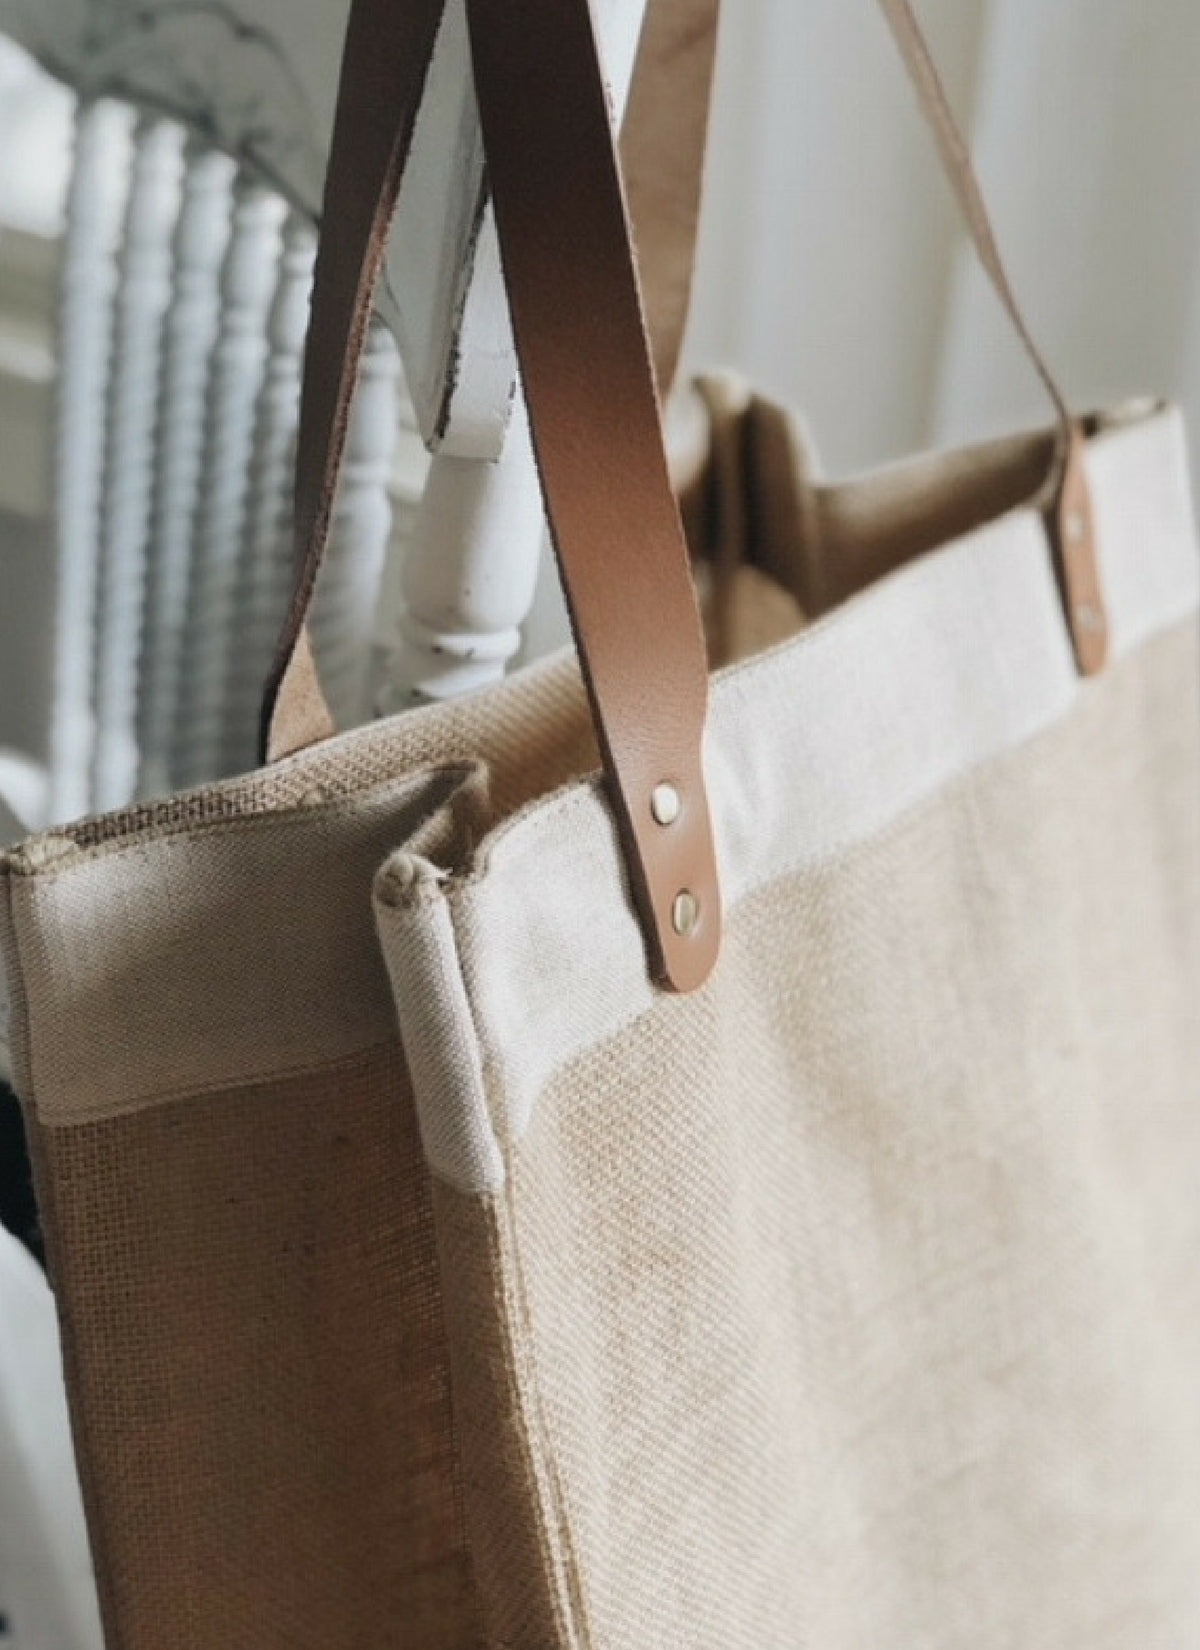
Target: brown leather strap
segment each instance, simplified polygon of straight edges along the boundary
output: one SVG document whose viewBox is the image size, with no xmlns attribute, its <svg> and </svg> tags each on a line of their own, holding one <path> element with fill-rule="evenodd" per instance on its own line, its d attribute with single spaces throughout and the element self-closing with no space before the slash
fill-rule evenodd
<svg viewBox="0 0 1200 1650">
<path fill-rule="evenodd" d="M 314 743 L 335 731 L 305 631 L 325 546 L 349 412 L 374 292 L 412 128 L 414 95 L 419 101 L 429 61 L 391 53 L 432 52 L 432 37 L 420 22 L 421 5 L 358 0 L 348 26 L 321 221 L 337 234 L 336 256 L 327 258 L 324 236 L 314 283 L 298 440 L 295 521 L 297 585 L 264 697 L 262 749 L 269 761 Z M 621 143 L 660 387 L 668 388 L 675 377 L 690 297 L 720 0 L 649 0 Z M 376 80 L 363 81 L 363 63 L 375 66 Z"/>
<path fill-rule="evenodd" d="M 445 0 L 351 0 L 328 165 L 303 376 L 297 447 L 294 528 L 297 572 L 292 601 L 264 694 L 261 743 L 269 761 L 330 735 L 335 730 L 319 684 L 305 625 L 325 548 L 353 393 L 360 367 L 373 294 L 379 278 L 388 231 Z"/>
<path fill-rule="evenodd" d="M 670 483 L 618 165 L 587 0 L 468 0 L 467 11 L 484 143 L 526 401 L 551 530 L 629 870 L 657 978 L 685 991 L 703 982 L 716 958 L 720 932 L 719 890 L 701 760 L 707 697 L 707 663 L 685 541 Z M 657 821 L 652 798 L 670 786 L 670 806 Z"/>
<path fill-rule="evenodd" d="M 478 96 L 516 338 L 543 488 L 632 885 L 657 976 L 683 990 L 701 983 L 715 959 L 719 937 L 719 895 L 701 763 L 707 677 L 686 552 L 670 487 L 616 156 L 587 0 L 467 0 Z M 987 270 L 1055 399 L 1064 426 L 1064 456 L 1055 483 L 1060 542 L 1085 564 L 1090 558 L 1090 512 L 1075 426 L 1016 309 L 966 153 L 906 0 L 883 0 Z M 397 69 L 390 91 L 401 139 L 389 150 L 383 172 L 393 193 L 432 41 L 416 41 L 424 56 L 400 55 L 393 2 L 357 0 L 352 19 L 392 13 L 392 38 L 371 40 L 372 55 Z M 378 266 L 385 223 L 377 214 L 358 224 L 368 255 L 348 312 L 365 320 L 370 278 Z M 362 83 L 349 66 L 343 80 L 361 97 Z M 665 785 L 671 807 L 655 806 Z M 307 650 L 293 646 L 303 668 Z"/>
<path fill-rule="evenodd" d="M 719 0 L 650 0 L 619 144 L 658 387 L 664 398 L 675 379 L 690 305 L 718 26 Z"/>
<path fill-rule="evenodd" d="M 1066 613 L 1079 669 L 1086 676 L 1104 669 L 1108 651 L 1108 626 L 1100 580 L 1090 496 L 1083 463 L 1084 437 L 1054 376 L 1032 336 L 1011 285 L 989 217 L 967 145 L 952 112 L 945 88 L 908 0 L 879 0 L 935 139 L 946 174 L 959 203 L 980 261 L 1028 356 L 1055 406 L 1062 432 L 1055 477 L 1051 477 L 1049 519 Z"/>
</svg>

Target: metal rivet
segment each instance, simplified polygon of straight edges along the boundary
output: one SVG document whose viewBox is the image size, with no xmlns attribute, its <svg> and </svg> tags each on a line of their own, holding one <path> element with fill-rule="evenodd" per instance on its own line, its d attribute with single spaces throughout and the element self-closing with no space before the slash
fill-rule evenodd
<svg viewBox="0 0 1200 1650">
<path fill-rule="evenodd" d="M 699 917 L 699 902 L 691 892 L 685 889 L 676 895 L 672 908 L 672 920 L 675 931 L 682 937 L 689 937 L 695 930 Z"/>
<path fill-rule="evenodd" d="M 681 811 L 681 799 L 678 791 L 673 785 L 663 782 L 654 788 L 651 798 L 651 812 L 656 822 L 663 826 L 669 826 L 677 820 Z"/>
<path fill-rule="evenodd" d="M 1075 607 L 1075 618 L 1080 627 L 1086 631 L 1093 633 L 1102 633 L 1106 627 L 1103 615 L 1093 606 L 1081 603 Z"/>
<path fill-rule="evenodd" d="M 1072 510 L 1067 515 L 1065 523 L 1065 529 L 1067 541 L 1072 544 L 1079 544 L 1084 540 L 1087 534 L 1087 522 L 1084 513 L 1078 510 Z"/>
</svg>

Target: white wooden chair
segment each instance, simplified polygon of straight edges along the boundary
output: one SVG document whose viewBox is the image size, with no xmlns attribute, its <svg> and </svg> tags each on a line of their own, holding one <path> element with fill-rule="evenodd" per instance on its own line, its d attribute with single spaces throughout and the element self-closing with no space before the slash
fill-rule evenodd
<svg viewBox="0 0 1200 1650">
<path fill-rule="evenodd" d="M 257 697 L 288 589 L 290 464 L 314 231 L 312 225 L 344 5 L 296 4 L 283 34 L 266 26 L 267 0 L 222 5 L 130 0 L 0 0 L 0 25 L 78 89 L 59 281 L 48 576 L 54 577 L 45 749 L 0 764 L 0 793 L 30 827 L 243 769 L 253 760 Z M 542 514 L 519 395 L 493 224 L 480 209 L 483 185 L 462 0 L 450 0 L 402 198 L 384 321 L 374 328 L 313 635 L 332 708 L 341 726 L 386 708 L 481 687 L 502 674 L 519 650 L 539 564 Z M 394 533 L 399 364 L 394 337 L 405 360 L 417 427 L 435 454 L 427 493 L 391 579 L 400 601 L 380 604 L 386 549 Z M 603 0 L 599 8 L 618 105 L 628 89 L 645 0 Z M 414 508 L 422 471 L 409 452 L 398 502 Z M 386 649 L 391 657 L 385 688 L 371 666 Z M 390 646 L 377 620 L 397 609 Z"/>
<path fill-rule="evenodd" d="M 78 100 L 60 267 L 46 576 L 55 582 L 45 646 L 51 662 L 42 749 L 8 758 L 9 806 L 28 828 L 234 771 L 253 762 L 257 697 L 286 600 L 290 568 L 290 468 L 314 235 L 311 219 L 253 171 L 171 116 L 136 112 L 132 103 L 83 93 Z M 376 328 L 356 414 L 320 629 L 333 706 L 346 725 L 367 714 L 367 672 L 382 566 L 393 523 L 389 492 L 398 433 L 398 357 L 389 330 Z"/>
</svg>

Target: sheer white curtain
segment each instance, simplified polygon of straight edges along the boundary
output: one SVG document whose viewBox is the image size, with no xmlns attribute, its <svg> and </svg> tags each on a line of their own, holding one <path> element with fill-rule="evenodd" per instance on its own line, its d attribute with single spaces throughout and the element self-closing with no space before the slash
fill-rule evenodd
<svg viewBox="0 0 1200 1650">
<path fill-rule="evenodd" d="M 727 12 L 691 353 L 696 362 L 731 361 L 805 408 L 828 469 L 839 472 L 924 446 L 1045 418 L 1040 392 L 970 257 L 892 43 L 873 0 L 739 0 Z M 1070 396 L 1080 408 L 1146 390 L 1174 395 L 1200 409 L 1200 146 L 1195 106 L 1200 78 L 1200 6 L 1182 0 L 918 0 L 918 7 L 973 145 L 1018 292 Z"/>
</svg>

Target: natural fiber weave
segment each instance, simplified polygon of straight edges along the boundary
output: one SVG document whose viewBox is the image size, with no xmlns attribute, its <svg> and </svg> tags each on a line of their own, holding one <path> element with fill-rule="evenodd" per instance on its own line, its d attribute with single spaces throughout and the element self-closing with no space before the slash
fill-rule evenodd
<svg viewBox="0 0 1200 1650">
<path fill-rule="evenodd" d="M 1179 1650 L 1200 1642 L 1200 1026 L 1200 752 L 1196 550 L 1178 417 L 1165 410 L 1096 423 L 1088 455 L 1116 658 L 1096 682 L 1077 679 L 1041 516 L 1023 503 L 1046 438 L 1001 443 L 832 489 L 816 482 L 787 417 L 753 397 L 712 398 L 723 429 L 690 511 L 713 561 L 714 637 L 734 652 L 803 628 L 715 680 L 706 754 L 727 907 L 725 950 L 709 985 L 688 999 L 652 987 L 604 793 L 575 666 L 555 660 L 487 695 L 354 733 L 249 779 L 35 840 L 5 860 L 0 921 L 13 990 L 14 1036 L 63 1328 L 76 1437 L 110 1650 L 437 1650 L 896 1649 Z"/>
<path fill-rule="evenodd" d="M 877 838 L 803 875 L 763 888 L 731 912 L 720 972 L 705 992 L 654 1010 L 559 1072 L 537 1098 L 528 1132 L 509 1149 L 506 1185 L 487 1201 L 438 1191 L 447 1295 L 474 1308 L 453 1320 L 460 1411 L 494 1419 L 463 1437 L 475 1542 L 513 1541 L 513 1520 L 498 1510 L 523 1492 L 543 1525 L 547 1581 L 571 1627 L 547 1640 L 506 1584 L 529 1573 L 505 1551 L 495 1569 L 513 1642 L 718 1650 L 811 1644 L 845 1650 L 894 1645 L 1120 1647 L 1189 1643 L 1200 1620 L 1200 1080 L 1200 893 L 1199 688 L 1190 626 L 1119 666 L 1064 725 L 968 776 Z M 489 1334 L 506 1333 L 516 1392 L 477 1368 Z M 494 1459 L 493 1432 L 521 1432 L 540 1460 Z"/>
<path fill-rule="evenodd" d="M 429 1190 L 397 1050 L 386 1045 L 339 1067 L 241 1090 L 190 1096 L 132 1116 L 39 1131 L 36 1146 L 58 1298 L 64 1305 L 65 1351 L 90 1524 L 112 1645 L 326 1647 L 354 1643 L 420 1650 L 480 1643 L 463 1522 Z"/>
</svg>

